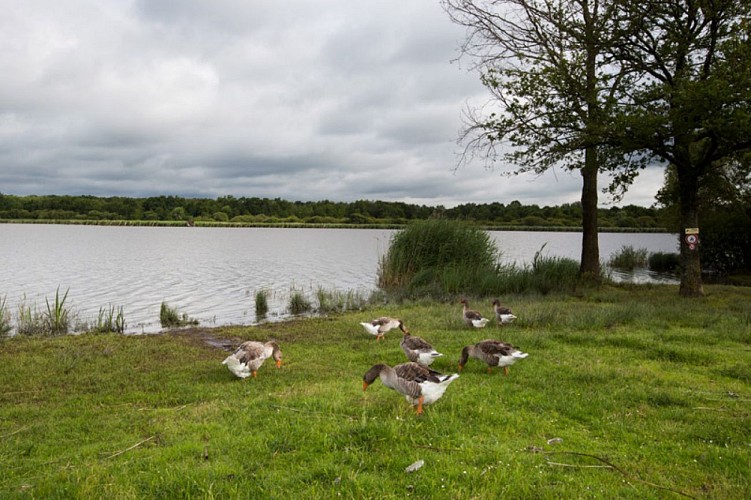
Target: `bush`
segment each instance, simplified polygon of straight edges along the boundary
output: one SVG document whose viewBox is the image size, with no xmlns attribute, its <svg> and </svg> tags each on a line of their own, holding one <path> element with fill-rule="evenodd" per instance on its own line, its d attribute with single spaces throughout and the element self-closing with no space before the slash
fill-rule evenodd
<svg viewBox="0 0 751 500">
<path fill-rule="evenodd" d="M 703 267 L 720 275 L 727 275 L 735 272 L 751 270 L 751 226 L 723 226 L 718 225 L 706 229 L 702 229 L 699 247 Z"/>
<path fill-rule="evenodd" d="M 438 285 L 440 289 L 449 288 L 452 293 L 468 291 L 479 277 L 495 273 L 499 252 L 487 232 L 460 222 L 438 219 L 432 219 L 413 223 L 395 235 L 386 254 L 382 257 L 378 271 L 378 286 L 386 290 L 432 288 Z"/>
<path fill-rule="evenodd" d="M 631 245 L 622 246 L 619 251 L 612 256 L 609 261 L 609 265 L 614 268 L 623 269 L 633 269 L 637 267 L 646 267 L 647 263 L 647 250 L 643 248 L 639 249 L 634 249 Z"/>
<path fill-rule="evenodd" d="M 289 305 L 290 313 L 294 315 L 302 314 L 310 311 L 312 307 L 311 303 L 305 296 L 302 292 L 298 291 L 294 291 L 291 295 Z"/>
<path fill-rule="evenodd" d="M 0 336 L 5 336 L 9 335 L 12 329 L 11 322 L 11 317 L 10 312 L 7 308 L 6 303 L 6 298 L 4 295 L 0 300 Z"/>
<path fill-rule="evenodd" d="M 99 333 L 124 333 L 126 326 L 123 307 L 115 308 L 115 306 L 110 305 L 106 310 L 100 307 L 96 326 L 94 330 Z"/>
<path fill-rule="evenodd" d="M 188 316 L 187 313 L 179 314 L 176 308 L 169 307 L 166 302 L 162 302 L 160 309 L 160 322 L 162 327 L 165 328 L 180 327 L 190 325 L 198 325 L 199 321 Z"/>
<path fill-rule="evenodd" d="M 258 290 L 255 295 L 255 307 L 256 319 L 264 318 L 267 314 L 269 309 L 268 302 L 268 297 L 269 293 L 268 290 Z"/>
<path fill-rule="evenodd" d="M 680 265 L 680 255 L 676 253 L 671 253 L 658 252 L 650 254 L 648 261 L 648 267 L 651 271 L 668 273 L 677 271 Z"/>
</svg>

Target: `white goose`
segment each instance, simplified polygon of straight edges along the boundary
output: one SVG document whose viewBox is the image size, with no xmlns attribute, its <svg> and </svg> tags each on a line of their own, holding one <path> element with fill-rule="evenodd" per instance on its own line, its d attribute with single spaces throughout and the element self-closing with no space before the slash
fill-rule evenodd
<svg viewBox="0 0 751 500">
<path fill-rule="evenodd" d="M 502 305 L 498 299 L 494 299 L 492 303 L 493 308 L 495 313 L 497 322 L 502 325 L 512 323 L 517 317 L 513 313 L 511 309 L 507 307 Z"/>
<path fill-rule="evenodd" d="M 526 358 L 528 354 L 521 351 L 509 343 L 503 342 L 498 340 L 488 339 L 463 348 L 459 362 L 459 371 L 461 371 L 466 364 L 469 356 L 485 362 L 488 366 L 488 373 L 492 373 L 492 368 L 497 366 L 503 368 L 504 374 L 508 376 L 508 367 L 516 362 L 517 360 Z"/>
<path fill-rule="evenodd" d="M 477 311 L 469 309 L 469 304 L 466 298 L 462 298 L 460 302 L 463 306 L 462 317 L 463 320 L 468 326 L 476 328 L 483 328 L 489 321 L 489 319 L 482 316 L 482 314 Z"/>
<path fill-rule="evenodd" d="M 412 336 L 409 332 L 405 332 L 400 343 L 401 348 L 407 357 L 409 361 L 414 362 L 427 367 L 438 357 L 443 356 L 443 354 L 437 351 L 426 341 L 420 337 Z"/>
<path fill-rule="evenodd" d="M 369 334 L 376 336 L 376 340 L 382 340 L 387 332 L 395 328 L 398 328 L 407 334 L 409 332 L 401 319 L 389 317 L 380 317 L 368 322 L 362 322 L 360 323 Z"/>
<path fill-rule="evenodd" d="M 460 374 L 444 375 L 412 362 L 398 365 L 392 368 L 384 364 L 376 364 L 367 371 L 363 377 L 363 391 L 378 378 L 386 386 L 404 395 L 408 402 L 417 406 L 417 415 L 423 414 L 423 405 L 428 405 L 438 400 L 443 394 L 452 381 L 459 377 Z"/>
<path fill-rule="evenodd" d="M 267 358 L 272 357 L 276 362 L 277 368 L 281 367 L 281 362 L 282 354 L 277 343 L 274 341 L 263 343 L 255 341 L 246 341 L 239 346 L 234 353 L 227 357 L 223 362 L 233 374 L 240 378 L 246 378 L 252 375 L 255 379 L 257 371 Z"/>
</svg>

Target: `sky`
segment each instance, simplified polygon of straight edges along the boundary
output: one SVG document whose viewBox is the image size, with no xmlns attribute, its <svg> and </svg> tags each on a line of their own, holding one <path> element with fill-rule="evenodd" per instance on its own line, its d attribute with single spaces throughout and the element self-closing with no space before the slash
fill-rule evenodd
<svg viewBox="0 0 751 500">
<path fill-rule="evenodd" d="M 378 200 L 451 207 L 464 203 L 511 203 L 555 205 L 580 201 L 581 175 L 557 169 L 539 175 L 505 176 L 515 166 L 498 164 L 489 169 L 481 158 L 460 167 L 458 159 L 463 147 L 458 141 L 465 109 L 484 105 L 490 97 L 468 59 L 457 59 L 465 28 L 452 24 L 437 0 L 307 0 L 0 0 L 0 193 L 18 195 L 46 194 L 142 197 L 165 195 L 207 198 L 224 196 L 281 198 L 292 201 L 333 201 Z M 663 179 L 662 167 L 644 170 L 625 197 L 617 202 L 601 193 L 600 206 L 651 205 Z"/>
</svg>

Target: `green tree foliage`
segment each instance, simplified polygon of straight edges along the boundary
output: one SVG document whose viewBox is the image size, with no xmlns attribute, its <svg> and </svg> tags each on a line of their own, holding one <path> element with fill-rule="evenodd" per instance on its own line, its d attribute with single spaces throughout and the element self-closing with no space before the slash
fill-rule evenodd
<svg viewBox="0 0 751 500">
<path fill-rule="evenodd" d="M 725 163 L 722 167 L 718 167 L 702 178 L 698 193 L 698 203 L 700 234 L 699 253 L 703 269 L 722 275 L 743 271 L 751 271 L 751 158 L 748 154 L 742 161 Z M 664 208 L 665 219 L 673 230 L 679 232 L 680 225 L 678 182 L 675 167 L 671 166 L 666 171 L 665 185 L 658 194 L 657 199 Z"/>
<path fill-rule="evenodd" d="M 628 92 L 618 96 L 622 103 L 621 114 L 612 121 L 609 141 L 624 150 L 640 154 L 645 158 L 672 166 L 674 172 L 679 230 L 700 227 L 702 204 L 710 200 L 701 198 L 702 186 L 721 177 L 721 171 L 739 162 L 751 147 L 751 2 L 732 0 L 627 0 L 621 2 L 616 18 L 622 29 L 622 43 L 614 47 L 613 58 L 635 78 Z M 700 254 L 681 239 L 681 277 L 680 294 L 684 296 L 703 296 Z"/>
<path fill-rule="evenodd" d="M 461 139 L 465 146 L 465 158 L 484 157 L 491 165 L 500 159 L 513 166 L 513 174 L 528 172 L 540 173 L 555 167 L 579 171 L 582 177 L 581 213 L 582 241 L 580 274 L 591 279 L 599 279 L 598 206 L 598 173 L 605 171 L 617 171 L 630 161 L 599 138 L 615 102 L 613 98 L 630 79 L 622 67 L 613 64 L 606 50 L 618 42 L 619 32 L 613 16 L 617 2 L 606 0 L 443 0 L 442 4 L 453 21 L 467 28 L 467 37 L 461 51 L 472 59 L 492 97 L 487 105 L 469 111 Z M 531 214 L 528 224 L 546 225 L 539 214 Z"/>
<path fill-rule="evenodd" d="M 183 198 L 174 196 L 149 198 L 101 198 L 89 196 L 17 196 L 0 194 L 0 220 L 121 220 L 125 221 L 192 220 L 228 221 L 258 223 L 290 218 L 307 223 L 344 224 L 348 223 L 403 224 L 417 220 L 425 220 L 438 214 L 446 219 L 467 221 L 482 226 L 510 228 L 527 225 L 547 227 L 580 228 L 582 207 L 579 202 L 555 206 L 522 205 L 517 199 L 507 205 L 502 203 L 481 204 L 469 203 L 449 208 L 380 201 L 334 202 L 328 200 L 307 202 L 291 202 L 274 199 L 221 197 L 215 200 Z M 663 216 L 664 209 L 629 206 L 598 209 L 598 217 L 603 227 L 644 229 L 665 228 L 667 223 Z"/>
</svg>

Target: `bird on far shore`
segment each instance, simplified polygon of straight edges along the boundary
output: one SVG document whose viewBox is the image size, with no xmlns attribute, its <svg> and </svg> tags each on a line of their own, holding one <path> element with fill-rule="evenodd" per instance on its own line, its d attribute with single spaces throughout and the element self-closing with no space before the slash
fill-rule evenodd
<svg viewBox="0 0 751 500">
<path fill-rule="evenodd" d="M 401 319 L 383 316 L 375 319 L 369 322 L 362 322 L 360 323 L 369 334 L 376 336 L 376 340 L 382 340 L 387 332 L 395 328 L 399 328 L 403 333 L 408 333 L 408 330 Z"/>
<path fill-rule="evenodd" d="M 462 318 L 465 323 L 468 326 L 476 328 L 483 328 L 488 323 L 489 319 L 482 316 L 480 312 L 470 309 L 468 300 L 466 298 L 462 298 L 460 302 L 463 306 L 462 314 Z"/>
</svg>

